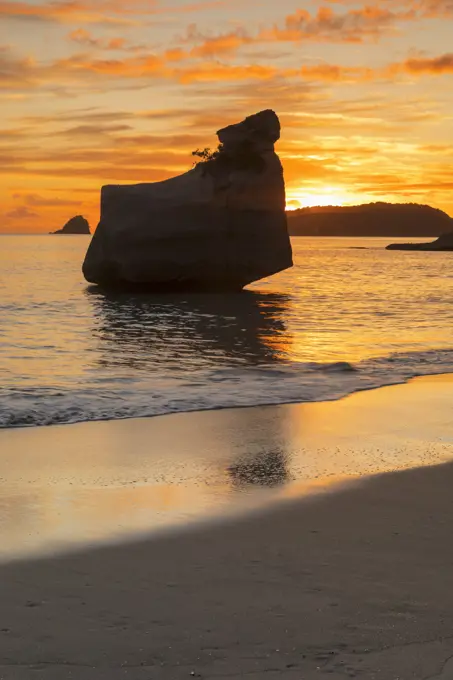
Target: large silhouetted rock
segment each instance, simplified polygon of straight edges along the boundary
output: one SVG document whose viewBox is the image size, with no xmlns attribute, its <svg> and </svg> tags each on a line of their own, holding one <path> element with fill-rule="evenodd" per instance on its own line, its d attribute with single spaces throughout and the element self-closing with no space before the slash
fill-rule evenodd
<svg viewBox="0 0 453 680">
<path fill-rule="evenodd" d="M 79 215 L 72 218 L 65 224 L 63 228 L 51 233 L 56 234 L 90 234 L 90 229 L 88 221 L 82 216 Z"/>
<path fill-rule="evenodd" d="M 116 288 L 143 287 L 156 290 L 239 290 L 248 284 L 292 266 L 292 257 L 285 212 L 285 187 L 281 163 L 273 148 L 280 135 L 279 119 L 273 111 L 267 110 L 247 118 L 241 123 L 224 128 L 217 133 L 221 144 L 213 160 L 202 162 L 185 174 L 162 182 L 129 186 L 104 186 L 101 193 L 101 219 L 89 247 L 83 266 L 83 273 L 89 282 Z"/>
<path fill-rule="evenodd" d="M 389 250 L 434 251 L 453 251 L 453 232 L 451 232 L 440 236 L 435 242 L 421 243 L 399 243 L 391 244 L 386 248 Z"/>
</svg>

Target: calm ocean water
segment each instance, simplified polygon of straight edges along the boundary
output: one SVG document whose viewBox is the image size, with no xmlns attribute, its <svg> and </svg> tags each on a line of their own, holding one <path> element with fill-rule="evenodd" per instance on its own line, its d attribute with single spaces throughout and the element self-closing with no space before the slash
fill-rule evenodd
<svg viewBox="0 0 453 680">
<path fill-rule="evenodd" d="M 404 381 L 416 375 L 453 371 L 453 274 L 451 253 L 388 252 L 384 248 L 389 239 L 293 239 L 295 268 L 257 284 L 241 295 L 190 295 L 170 296 L 104 295 L 86 285 L 80 267 L 90 238 L 82 236 L 0 236 L 0 428 L 152 415 L 220 407 L 334 399 L 357 390 Z"/>
</svg>

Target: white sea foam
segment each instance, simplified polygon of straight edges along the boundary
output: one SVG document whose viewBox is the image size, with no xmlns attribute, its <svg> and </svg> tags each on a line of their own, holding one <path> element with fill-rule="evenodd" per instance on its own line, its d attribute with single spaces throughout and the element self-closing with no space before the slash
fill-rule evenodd
<svg viewBox="0 0 453 680">
<path fill-rule="evenodd" d="M 414 376 L 453 372 L 453 351 L 430 351 L 421 353 L 395 354 L 385 358 L 367 360 L 355 365 L 344 362 L 329 364 L 309 364 L 291 363 L 274 368 L 267 366 L 219 369 L 194 376 L 186 381 L 160 377 L 157 390 L 149 381 L 130 389 L 121 385 L 106 387 L 68 389 L 39 388 L 25 390 L 14 388 L 0 390 L 0 427 L 6 428 L 154 416 L 180 412 L 313 401 L 336 400 L 357 391 L 405 382 Z"/>
</svg>

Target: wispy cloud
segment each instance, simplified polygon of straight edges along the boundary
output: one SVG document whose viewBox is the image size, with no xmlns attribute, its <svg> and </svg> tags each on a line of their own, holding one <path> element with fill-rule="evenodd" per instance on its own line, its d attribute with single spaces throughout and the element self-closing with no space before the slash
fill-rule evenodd
<svg viewBox="0 0 453 680">
<path fill-rule="evenodd" d="M 139 17 L 178 13 L 183 14 L 197 12 L 209 8 L 221 7 L 225 5 L 224 0 L 208 0 L 204 2 L 173 5 L 157 0 L 52 0 L 48 2 L 38 3 L 15 0 L 2 0 L 0 4 L 0 16 L 7 20 L 35 21 L 57 23 L 63 23 L 102 24 L 106 25 L 113 24 L 127 26 L 140 25 Z"/>
<path fill-rule="evenodd" d="M 79 28 L 70 32 L 68 36 L 69 40 L 73 42 L 86 47 L 109 51 L 115 51 L 138 52 L 142 51 L 146 49 L 146 45 L 137 45 L 129 44 L 125 38 L 120 37 L 96 38 L 88 29 Z"/>
<path fill-rule="evenodd" d="M 37 219 L 39 216 L 39 214 L 30 210 L 30 209 L 25 206 L 20 206 L 6 213 L 5 217 L 12 220 L 24 220 Z"/>
<path fill-rule="evenodd" d="M 380 0 L 372 6 L 383 6 L 391 7 L 392 11 L 399 12 L 408 12 L 408 18 L 421 20 L 427 18 L 431 19 L 452 17 L 453 13 L 453 0 Z M 328 3 L 332 5 L 348 5 L 357 4 L 357 0 L 322 0 L 323 4 Z"/>
<path fill-rule="evenodd" d="M 37 3 L 6 0 L 0 2 L 0 16 L 5 20 L 14 20 L 59 23 L 70 23 L 75 21 L 83 23 L 98 23 L 128 25 L 136 22 L 125 19 L 134 15 L 134 2 L 130 3 L 129 10 L 126 3 L 120 3 L 113 1 L 99 0 L 88 2 L 81 0 L 53 1 L 41 4 Z M 140 5 L 135 3 L 135 11 L 139 10 Z M 154 6 L 152 0 L 150 6 Z"/>
<path fill-rule="evenodd" d="M 189 56 L 210 58 L 235 53 L 242 47 L 250 45 L 262 45 L 268 43 L 328 42 L 335 43 L 363 43 L 370 40 L 376 40 L 384 34 L 396 30 L 399 23 L 416 18 L 416 13 L 411 8 L 395 12 L 381 6 L 368 6 L 339 13 L 328 7 L 321 7 L 315 14 L 305 9 L 300 9 L 284 18 L 283 22 L 262 28 L 253 34 L 244 27 L 237 27 L 224 33 L 208 35 L 199 30 L 195 24 L 190 24 L 185 35 L 181 37 L 182 41 L 197 44 L 189 52 Z"/>
<path fill-rule="evenodd" d="M 414 13 L 410 11 L 395 12 L 378 6 L 368 6 L 339 13 L 327 7 L 321 7 L 315 15 L 306 10 L 301 9 L 286 17 L 283 28 L 275 26 L 269 31 L 262 31 L 260 35 L 261 39 L 296 42 L 306 40 L 359 43 L 378 38 L 384 33 L 394 29 L 399 22 L 414 18 Z"/>
<path fill-rule="evenodd" d="M 46 64 L 38 63 L 30 58 L 16 59 L 11 55 L 0 54 L 0 90 L 9 91 L 16 90 L 21 92 L 45 88 L 55 88 L 79 84 L 86 89 L 95 88 L 108 81 L 111 88 L 120 87 L 121 81 L 127 81 L 129 86 L 133 88 L 133 81 L 167 81 L 183 84 L 252 81 L 268 80 L 278 77 L 310 81 L 326 81 L 348 83 L 394 79 L 408 74 L 420 77 L 436 74 L 443 75 L 453 73 L 453 55 L 449 53 L 433 57 L 411 58 L 374 68 L 327 63 L 312 63 L 295 68 L 281 68 L 267 64 L 235 64 L 213 60 L 193 62 L 181 55 L 176 60 L 175 55 L 159 54 L 149 54 L 144 56 L 106 59 L 95 58 L 86 53 L 81 53 Z"/>
<path fill-rule="evenodd" d="M 410 73 L 416 75 L 434 75 L 453 74 L 453 52 L 430 58 L 411 58 L 404 61 L 401 65 L 397 65 L 397 68 L 401 68 Z"/>
<path fill-rule="evenodd" d="M 56 197 L 54 198 L 45 197 L 37 194 L 23 193 L 13 193 L 12 197 L 16 200 L 22 201 L 25 205 L 15 210 L 24 210 L 25 206 L 38 207 L 74 207 L 82 205 L 82 201 Z"/>
</svg>

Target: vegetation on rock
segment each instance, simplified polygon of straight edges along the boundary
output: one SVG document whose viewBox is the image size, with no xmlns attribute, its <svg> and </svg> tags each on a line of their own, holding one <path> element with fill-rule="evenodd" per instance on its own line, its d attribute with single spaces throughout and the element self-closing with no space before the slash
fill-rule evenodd
<svg viewBox="0 0 453 680">
<path fill-rule="evenodd" d="M 192 155 L 200 160 L 195 161 L 195 167 L 200 167 L 203 175 L 210 174 L 214 176 L 218 174 L 225 174 L 235 171 L 240 171 L 261 173 L 265 167 L 265 162 L 260 154 L 254 147 L 253 143 L 246 139 L 232 150 L 226 150 L 224 144 L 220 144 L 213 152 L 209 147 L 202 150 L 198 149 L 192 152 Z"/>
</svg>

